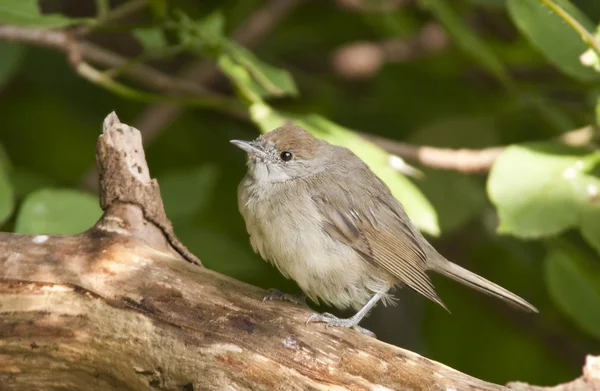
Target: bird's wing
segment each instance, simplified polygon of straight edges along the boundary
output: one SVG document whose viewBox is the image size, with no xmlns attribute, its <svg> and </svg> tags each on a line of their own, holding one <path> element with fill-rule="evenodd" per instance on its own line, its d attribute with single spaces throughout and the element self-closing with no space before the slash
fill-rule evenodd
<svg viewBox="0 0 600 391">
<path fill-rule="evenodd" d="M 405 214 L 400 203 L 392 197 L 388 188 L 374 174 L 369 172 L 374 178 L 370 186 L 354 184 L 352 191 L 345 191 L 337 185 L 332 193 L 332 186 L 328 187 L 329 197 L 325 194 L 316 194 L 312 198 L 323 217 L 323 230 L 334 239 L 349 246 L 359 253 L 367 262 L 386 271 L 417 292 L 445 307 L 435 291 L 432 283 L 426 273 L 426 254 L 415 235 Z M 356 191 L 364 192 L 364 197 L 357 197 L 368 202 L 357 202 Z"/>
</svg>

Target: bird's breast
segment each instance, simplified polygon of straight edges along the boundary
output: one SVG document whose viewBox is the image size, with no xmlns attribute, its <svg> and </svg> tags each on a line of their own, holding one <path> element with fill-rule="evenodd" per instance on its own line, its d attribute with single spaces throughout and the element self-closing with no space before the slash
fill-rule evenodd
<svg viewBox="0 0 600 391">
<path fill-rule="evenodd" d="M 314 300 L 319 298 L 342 309 L 349 306 L 359 307 L 367 301 L 374 291 L 384 289 L 384 282 L 372 271 L 370 266 L 350 247 L 333 239 L 322 229 L 323 217 L 308 193 L 301 190 L 278 185 L 266 190 L 262 185 L 259 190 L 250 180 L 241 184 L 238 192 L 240 211 L 244 218 L 253 249 L 264 259 L 275 265 L 285 277 L 295 280 L 307 296 Z"/>
</svg>

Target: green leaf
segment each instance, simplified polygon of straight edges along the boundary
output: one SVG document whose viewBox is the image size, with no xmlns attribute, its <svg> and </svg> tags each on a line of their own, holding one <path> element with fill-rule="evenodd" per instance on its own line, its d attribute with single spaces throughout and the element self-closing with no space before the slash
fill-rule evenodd
<svg viewBox="0 0 600 391">
<path fill-rule="evenodd" d="M 578 33 L 554 12 L 538 0 L 507 0 L 507 5 L 510 16 L 521 32 L 552 62 L 562 71 L 573 78 L 583 81 L 591 81 L 600 79 L 600 76 L 591 69 L 584 66 L 579 59 L 580 55 L 588 49 Z M 587 30 L 592 32 L 594 27 L 591 21 L 580 10 L 567 0 L 552 0 Z"/>
<path fill-rule="evenodd" d="M 253 78 L 264 90 L 262 96 L 274 96 L 297 95 L 298 92 L 294 81 L 291 75 L 288 71 L 274 67 L 258 59 L 254 54 L 243 47 L 232 42 L 230 42 L 225 53 L 235 62 L 246 69 Z"/>
<path fill-rule="evenodd" d="M 580 252 L 576 247 L 565 244 L 559 247 L 553 245 L 545 261 L 545 279 L 550 295 L 558 307 L 584 331 L 600 340 L 600 267 L 598 263 L 593 261 Z"/>
<path fill-rule="evenodd" d="M 161 28 L 153 27 L 151 28 L 141 28 L 135 29 L 131 32 L 134 36 L 143 47 L 147 51 L 155 49 L 160 49 L 166 47 L 168 43 Z"/>
<path fill-rule="evenodd" d="M 8 160 L 4 152 L 3 148 L 0 148 L 0 225 L 2 224 L 11 216 L 15 206 L 15 197 L 13 187 L 9 178 L 9 169 Z"/>
<path fill-rule="evenodd" d="M 512 88 L 513 84 L 512 80 L 503 64 L 482 40 L 472 31 L 467 26 L 459 16 L 449 5 L 450 2 L 446 0 L 419 0 L 421 5 L 435 15 L 435 16 L 453 38 L 457 45 L 467 54 L 477 61 L 507 87 Z"/>
<path fill-rule="evenodd" d="M 216 12 L 199 21 L 194 21 L 180 13 L 179 21 L 175 24 L 181 43 L 193 49 L 216 60 L 219 66 L 227 76 L 231 78 L 242 95 L 251 102 L 256 102 L 263 97 L 297 95 L 297 89 L 291 74 L 285 70 L 274 67 L 257 58 L 253 53 L 224 36 L 224 19 L 220 13 Z"/>
<path fill-rule="evenodd" d="M 97 198 L 89 194 L 69 189 L 55 189 L 45 188 L 30 194 L 24 201 L 18 214 L 15 228 L 15 232 L 35 234 L 75 234 L 87 230 L 98 221 L 102 213 Z"/>
<path fill-rule="evenodd" d="M 499 156 L 492 169 L 488 181 L 488 194 L 498 210 L 500 221 L 499 232 L 507 233 L 524 238 L 537 238 L 545 236 L 555 235 L 569 228 L 579 227 L 586 238 L 600 251 L 600 237 L 596 221 L 600 219 L 600 204 L 597 200 L 597 195 L 600 188 L 600 179 L 588 173 L 600 160 L 600 153 L 587 153 L 562 145 L 550 143 L 531 143 L 520 145 L 515 145 L 508 148 Z"/>
<path fill-rule="evenodd" d="M 216 167 L 207 165 L 206 166 L 181 169 L 165 173 L 158 177 L 162 197 L 168 217 L 174 221 L 183 219 L 187 219 L 196 215 L 200 212 L 207 206 L 208 202 L 214 191 L 218 175 Z"/>
<path fill-rule="evenodd" d="M 174 28 L 182 44 L 187 45 L 191 48 L 211 56 L 215 59 L 220 53 L 221 47 L 226 44 L 227 39 L 224 35 L 224 18 L 220 12 L 214 12 L 202 19 L 196 21 L 192 19 L 183 12 L 179 11 L 176 14 L 178 18 L 170 27 Z"/>
<path fill-rule="evenodd" d="M 64 27 L 76 24 L 88 24 L 94 21 L 92 19 L 84 18 L 69 18 L 63 15 L 57 14 L 42 14 L 37 0 L 2 0 L 0 3 L 0 23 L 3 23 L 20 26 L 42 27 L 49 28 L 57 28 Z"/>
<path fill-rule="evenodd" d="M 409 217 L 419 229 L 432 235 L 440 235 L 436 211 L 422 193 L 412 182 L 392 168 L 389 162 L 390 155 L 374 144 L 365 140 L 354 132 L 315 114 L 299 115 L 282 115 L 263 103 L 256 103 L 249 108 L 253 120 L 260 128 L 263 134 L 283 125 L 289 119 L 309 131 L 317 137 L 336 145 L 340 145 L 350 149 L 367 164 L 375 174 L 389 186 L 393 194 L 403 205 Z"/>
<path fill-rule="evenodd" d="M 233 83 L 237 91 L 238 95 L 250 104 L 258 102 L 261 102 L 263 97 L 266 97 L 267 92 L 260 84 L 255 81 L 247 70 L 242 66 L 233 61 L 230 56 L 223 55 L 219 58 L 218 63 L 219 67 L 223 72 Z"/>
<path fill-rule="evenodd" d="M 25 46 L 18 44 L 4 42 L 0 42 L 0 87 L 10 79 L 17 71 L 25 52 Z"/>
</svg>

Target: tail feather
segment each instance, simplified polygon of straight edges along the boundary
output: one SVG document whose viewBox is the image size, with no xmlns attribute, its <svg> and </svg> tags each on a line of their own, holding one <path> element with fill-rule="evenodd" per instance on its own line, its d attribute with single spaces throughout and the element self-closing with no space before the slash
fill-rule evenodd
<svg viewBox="0 0 600 391">
<path fill-rule="evenodd" d="M 522 309 L 537 313 L 538 311 L 535 307 L 523 299 L 498 285 L 447 260 L 440 255 L 432 259 L 428 259 L 430 269 L 465 285 L 489 295 L 502 299 Z"/>
</svg>

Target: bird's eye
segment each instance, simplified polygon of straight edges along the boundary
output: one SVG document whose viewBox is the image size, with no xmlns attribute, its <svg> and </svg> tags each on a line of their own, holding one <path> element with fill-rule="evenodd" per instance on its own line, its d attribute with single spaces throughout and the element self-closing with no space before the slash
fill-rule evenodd
<svg viewBox="0 0 600 391">
<path fill-rule="evenodd" d="M 291 152 L 287 151 L 283 151 L 282 153 L 281 151 L 280 157 L 283 161 L 287 161 L 286 162 L 291 160 L 293 156 Z"/>
</svg>

